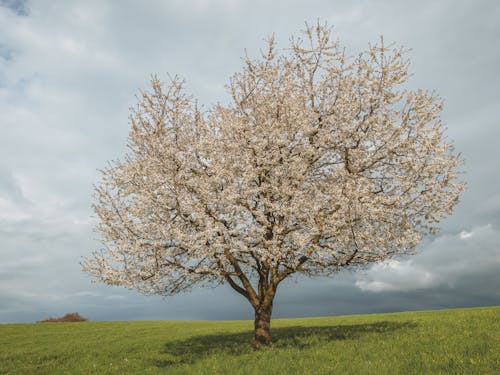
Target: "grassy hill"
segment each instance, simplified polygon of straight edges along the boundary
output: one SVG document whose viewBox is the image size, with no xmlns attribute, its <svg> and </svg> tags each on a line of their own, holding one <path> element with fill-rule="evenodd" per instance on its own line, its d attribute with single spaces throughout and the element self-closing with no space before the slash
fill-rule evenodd
<svg viewBox="0 0 500 375">
<path fill-rule="evenodd" d="M 500 307 L 478 308 L 298 319 L 277 319 L 272 322 L 273 349 L 254 352 L 251 348 L 252 334 L 252 321 L 147 321 L 24 324 L 0 325 L 0 374 L 155 374 L 159 373 L 180 374 L 435 374 L 500 374 Z"/>
</svg>

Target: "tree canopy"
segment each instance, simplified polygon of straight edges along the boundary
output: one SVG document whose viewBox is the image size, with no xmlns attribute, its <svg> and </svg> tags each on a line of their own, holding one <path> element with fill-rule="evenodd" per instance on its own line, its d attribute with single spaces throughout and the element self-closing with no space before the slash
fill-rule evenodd
<svg viewBox="0 0 500 375">
<path fill-rule="evenodd" d="M 331 28 L 318 24 L 308 27 L 299 38 L 292 38 L 288 50 L 278 50 L 272 37 L 259 59 L 245 58 L 243 70 L 231 78 L 228 89 L 233 101 L 202 110 L 194 99 L 185 93 L 182 81 L 175 77 L 165 84 L 153 77 L 150 91 L 142 92 L 130 118 L 132 127 L 128 141 L 129 153 L 121 160 L 112 162 L 102 172 L 102 180 L 96 188 L 97 228 L 104 246 L 83 262 L 83 269 L 100 281 L 154 294 L 172 295 L 200 284 L 227 283 L 250 302 L 256 313 L 256 347 L 269 344 L 269 324 L 274 296 L 279 283 L 292 274 L 327 275 L 348 268 L 354 268 L 412 252 L 424 235 L 437 232 L 437 223 L 451 213 L 463 188 L 459 178 L 460 159 L 444 136 L 440 114 L 443 103 L 437 95 L 423 90 L 409 90 L 404 84 L 408 78 L 408 61 L 403 48 L 386 47 L 382 40 L 354 57 L 347 56 L 343 47 L 331 38 Z"/>
</svg>

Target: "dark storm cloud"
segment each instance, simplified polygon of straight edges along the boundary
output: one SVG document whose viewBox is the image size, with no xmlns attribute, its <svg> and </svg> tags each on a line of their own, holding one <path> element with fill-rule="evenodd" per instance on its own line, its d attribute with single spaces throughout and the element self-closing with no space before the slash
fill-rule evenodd
<svg viewBox="0 0 500 375">
<path fill-rule="evenodd" d="M 135 96 L 155 72 L 164 80 L 168 73 L 186 78 L 188 89 L 206 106 L 229 99 L 224 87 L 230 76 L 241 67 L 245 47 L 251 57 L 257 55 L 265 37 L 275 32 L 281 46 L 308 21 L 325 20 L 334 25 L 334 33 L 353 55 L 384 34 L 384 41 L 410 48 L 411 88 L 433 89 L 446 100 L 443 120 L 448 127 L 447 134 L 466 160 L 463 168 L 468 187 L 454 215 L 443 222 L 440 235 L 425 240 L 417 256 L 377 265 L 361 273 L 344 272 L 330 279 L 301 279 L 284 283 L 277 295 L 275 316 L 323 315 L 498 304 L 500 241 L 500 175 L 498 171 L 500 129 L 496 112 L 500 98 L 500 50 L 496 47 L 500 34 L 500 3 L 493 1 L 299 1 L 213 1 L 204 0 L 137 3 L 133 1 L 114 2 L 98 1 L 4 1 L 0 1 L 0 322 L 33 321 L 74 311 L 93 319 L 232 319 L 252 317 L 248 304 L 227 287 L 199 290 L 166 299 L 141 296 L 131 291 L 94 284 L 80 270 L 80 258 L 99 248 L 92 230 L 92 185 L 100 179 L 96 169 L 123 155 L 128 131 L 128 108 L 134 105 Z"/>
</svg>

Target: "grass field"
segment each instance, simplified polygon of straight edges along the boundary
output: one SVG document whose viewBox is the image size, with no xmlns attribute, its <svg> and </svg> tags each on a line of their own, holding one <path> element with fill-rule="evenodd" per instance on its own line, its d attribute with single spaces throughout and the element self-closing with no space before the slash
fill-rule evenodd
<svg viewBox="0 0 500 375">
<path fill-rule="evenodd" d="M 299 319 L 277 319 L 272 322 L 273 349 L 254 351 L 250 346 L 252 339 L 252 321 L 148 321 L 22 324 L 0 325 L 0 374 L 155 374 L 159 373 L 180 374 L 438 374 L 500 374 L 500 307 L 479 308 Z"/>
</svg>

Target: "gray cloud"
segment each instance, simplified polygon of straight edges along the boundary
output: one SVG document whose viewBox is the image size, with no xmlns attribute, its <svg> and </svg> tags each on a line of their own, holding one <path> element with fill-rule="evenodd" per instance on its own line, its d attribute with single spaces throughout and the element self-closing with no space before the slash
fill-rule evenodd
<svg viewBox="0 0 500 375">
<path fill-rule="evenodd" d="M 11 170 L 5 166 L 0 165 L 0 197 L 4 197 L 4 199 L 15 202 L 19 202 L 24 200 L 24 197 L 22 191 L 13 174 Z"/>
<path fill-rule="evenodd" d="M 470 231 L 463 231 L 455 235 L 442 235 L 422 247 L 426 250 L 417 256 L 402 260 L 392 260 L 372 266 L 370 270 L 358 277 L 355 285 L 362 290 L 374 292 L 391 291 L 411 291 L 446 286 L 453 288 L 461 281 L 476 276 L 479 270 L 484 278 L 497 275 L 500 267 L 500 230 L 490 225 L 474 228 Z"/>
<path fill-rule="evenodd" d="M 106 161 L 123 156 L 129 126 L 127 117 L 139 88 L 146 88 L 150 74 L 178 74 L 187 80 L 187 87 L 205 105 L 229 99 L 224 87 L 230 75 L 241 67 L 244 48 L 255 57 L 265 37 L 275 32 L 281 46 L 308 21 L 328 20 L 352 55 L 383 34 L 385 40 L 413 48 L 409 54 L 413 76 L 408 86 L 435 90 L 447 100 L 442 120 L 448 125 L 448 134 L 465 159 L 464 178 L 469 186 L 453 217 L 443 221 L 441 234 L 424 242 L 418 255 L 356 274 L 344 272 L 331 279 L 301 279 L 283 284 L 276 302 L 275 316 L 323 315 L 492 304 L 500 303 L 498 271 L 500 214 L 500 176 L 498 172 L 500 127 L 497 120 L 500 50 L 495 47 L 500 36 L 500 3 L 493 1 L 379 1 L 212 1 L 200 0 L 138 3 L 133 1 L 114 2 L 92 1 L 2 1 L 0 10 L 0 322 L 32 321 L 76 310 L 93 319 L 151 319 L 155 318 L 228 319 L 251 317 L 249 306 L 227 287 L 202 290 L 170 298 L 146 297 L 127 290 L 91 284 L 89 278 L 80 271 L 79 260 L 99 247 L 92 229 L 92 186 L 99 178 L 97 171 Z M 462 232 L 473 234 L 461 239 Z"/>
<path fill-rule="evenodd" d="M 16 15 L 21 16 L 27 16 L 28 14 L 28 8 L 27 1 L 25 0 L 0 0 L 0 7 L 4 7 L 15 13 Z"/>
</svg>

